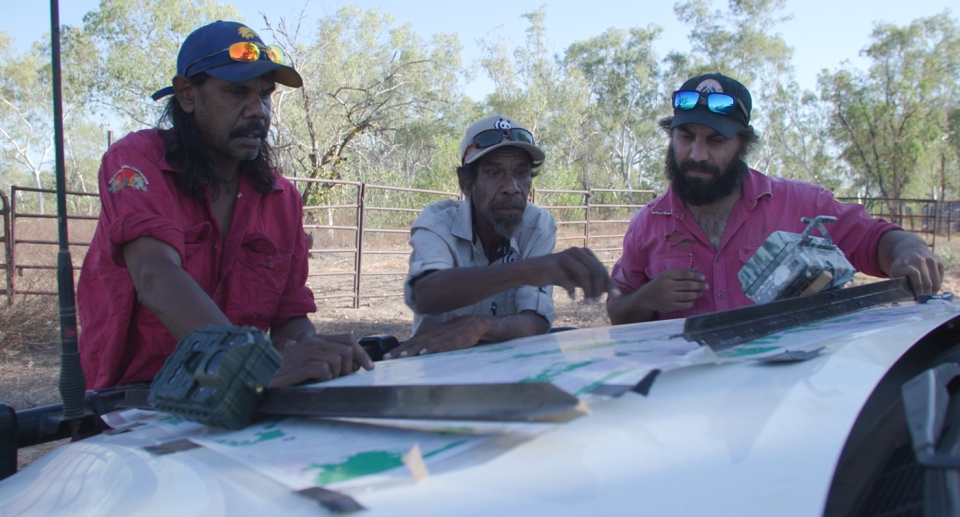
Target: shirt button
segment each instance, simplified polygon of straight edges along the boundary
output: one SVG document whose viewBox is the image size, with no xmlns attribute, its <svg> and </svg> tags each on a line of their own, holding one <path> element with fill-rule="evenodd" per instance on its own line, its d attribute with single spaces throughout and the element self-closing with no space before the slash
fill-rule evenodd
<svg viewBox="0 0 960 517">
<path fill-rule="evenodd" d="M 718 297 L 722 299 L 723 297 L 724 299 L 724 293 L 720 292 L 718 293 Z"/>
<path fill-rule="evenodd" d="M 268 268 L 272 268 L 274 267 L 274 263 L 272 262 L 268 262 Z"/>
</svg>

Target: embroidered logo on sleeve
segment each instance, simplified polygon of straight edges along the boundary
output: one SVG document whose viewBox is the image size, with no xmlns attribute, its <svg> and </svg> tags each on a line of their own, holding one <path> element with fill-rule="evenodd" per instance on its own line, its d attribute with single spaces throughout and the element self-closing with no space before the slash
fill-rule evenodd
<svg viewBox="0 0 960 517">
<path fill-rule="evenodd" d="M 127 187 L 144 191 L 146 192 L 149 183 L 144 174 L 135 168 L 124 165 L 120 169 L 110 180 L 108 186 L 109 193 L 117 193 Z"/>
</svg>

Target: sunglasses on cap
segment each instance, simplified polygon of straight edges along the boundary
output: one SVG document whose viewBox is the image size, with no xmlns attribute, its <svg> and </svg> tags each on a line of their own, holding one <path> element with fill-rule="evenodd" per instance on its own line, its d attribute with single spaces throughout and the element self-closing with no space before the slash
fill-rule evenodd
<svg viewBox="0 0 960 517">
<path fill-rule="evenodd" d="M 726 115 L 730 114 L 735 106 L 739 106 L 744 115 L 747 115 L 747 111 L 740 100 L 728 94 L 722 93 L 711 93 L 703 94 L 697 91 L 682 90 L 673 92 L 673 108 L 686 111 L 693 110 L 698 104 L 706 106 L 709 111 L 722 115 Z"/>
<path fill-rule="evenodd" d="M 464 153 L 463 160 L 471 149 L 484 149 L 499 144 L 505 140 L 527 143 L 532 145 L 536 145 L 532 133 L 522 128 L 514 128 L 505 130 L 497 129 L 484 130 L 478 133 L 472 138 Z"/>
<path fill-rule="evenodd" d="M 258 60 L 263 56 L 268 60 L 274 63 L 289 66 L 289 60 L 281 47 L 276 45 L 262 46 L 253 42 L 246 41 L 234 43 L 226 49 L 210 54 L 194 61 L 185 67 L 184 76 L 190 77 L 189 69 L 196 64 L 204 60 L 224 52 L 228 52 L 231 59 L 238 62 L 254 62 Z"/>
</svg>

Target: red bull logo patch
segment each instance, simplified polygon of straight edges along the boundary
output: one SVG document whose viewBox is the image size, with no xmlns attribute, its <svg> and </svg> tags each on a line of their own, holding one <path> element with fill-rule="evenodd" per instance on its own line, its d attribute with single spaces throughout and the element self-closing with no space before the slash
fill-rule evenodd
<svg viewBox="0 0 960 517">
<path fill-rule="evenodd" d="M 132 188 L 146 192 L 149 183 L 144 174 L 135 168 L 128 166 L 122 166 L 118 172 L 110 179 L 107 190 L 111 193 L 115 193 L 119 192 L 125 188 Z"/>
</svg>

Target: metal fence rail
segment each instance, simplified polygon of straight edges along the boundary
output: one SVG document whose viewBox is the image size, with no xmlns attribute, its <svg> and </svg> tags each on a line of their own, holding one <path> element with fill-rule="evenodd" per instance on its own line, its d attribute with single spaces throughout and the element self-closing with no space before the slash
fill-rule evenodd
<svg viewBox="0 0 960 517">
<path fill-rule="evenodd" d="M 412 222 L 425 206 L 442 199 L 462 199 L 460 193 L 369 184 L 353 181 L 289 178 L 298 188 L 323 190 L 324 204 L 304 206 L 304 227 L 310 239 L 311 272 L 308 279 L 319 300 L 351 299 L 351 307 L 359 308 L 362 300 L 402 296 L 402 282 L 407 273 L 405 261 L 402 265 L 396 258 L 410 254 L 406 242 Z M 588 247 L 607 265 L 619 259 L 624 234 L 632 216 L 656 195 L 652 190 L 611 189 L 570 190 L 536 189 L 531 191 L 530 200 L 553 215 L 558 224 L 557 251 L 573 245 Z M 57 296 L 56 289 L 20 288 L 17 281 L 27 271 L 36 271 L 41 287 L 55 284 L 55 251 L 23 255 L 18 248 L 37 245 L 43 250 L 57 246 L 56 240 L 21 234 L 23 223 L 31 220 L 52 222 L 58 216 L 27 211 L 17 204 L 23 194 L 55 194 L 54 190 L 12 186 L 9 198 L 0 191 L 0 235 L 6 259 L 0 265 L 5 274 L 6 284 L 0 290 L 13 305 L 18 295 Z M 960 223 L 960 203 L 917 199 L 869 199 L 837 198 L 843 202 L 863 202 L 872 216 L 886 219 L 922 236 L 933 248 L 938 233 L 950 235 Z M 83 200 L 99 197 L 97 193 L 67 192 L 75 207 Z M 71 213 L 66 217 L 72 221 L 96 221 L 98 216 Z M 90 242 L 71 240 L 70 246 L 86 249 Z M 98 203 L 94 201 L 88 208 L 91 214 Z"/>
<path fill-rule="evenodd" d="M 939 202 L 935 200 L 878 198 L 864 199 L 840 197 L 836 200 L 846 203 L 860 203 L 864 205 L 871 216 L 882 218 L 890 222 L 900 225 L 903 229 L 921 236 L 931 248 L 935 248 L 937 235 L 941 228 Z"/>
<path fill-rule="evenodd" d="M 26 220 L 56 220 L 58 215 L 51 214 L 21 211 L 18 204 L 21 192 L 30 193 L 55 195 L 57 190 L 15 186 L 11 187 L 9 216 L 4 217 L 5 226 L 4 231 L 8 237 L 7 259 L 7 279 L 8 303 L 15 304 L 15 295 L 57 296 L 55 285 L 50 289 L 25 289 L 17 287 L 17 280 L 23 276 L 25 271 L 37 270 L 50 272 L 51 281 L 42 283 L 53 285 L 55 277 L 57 240 L 53 239 L 17 238 L 20 222 Z M 36 245 L 54 248 L 49 254 L 41 253 L 42 257 L 49 257 L 48 261 L 38 262 L 29 257 L 21 257 L 18 251 L 22 245 Z M 99 198 L 98 193 L 67 191 L 66 194 L 71 198 Z M 97 221 L 99 216 L 89 215 L 67 214 L 68 221 L 86 220 Z M 88 249 L 91 242 L 70 240 L 69 245 Z M 80 271 L 79 261 L 74 261 L 74 271 Z"/>
</svg>

